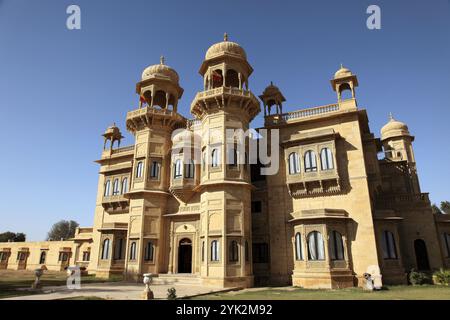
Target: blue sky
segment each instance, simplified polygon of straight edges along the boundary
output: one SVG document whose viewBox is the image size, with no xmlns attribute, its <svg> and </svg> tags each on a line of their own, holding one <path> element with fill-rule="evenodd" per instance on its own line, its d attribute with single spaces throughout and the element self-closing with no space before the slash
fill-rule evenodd
<svg viewBox="0 0 450 320">
<path fill-rule="evenodd" d="M 341 62 L 357 74 L 360 85 L 357 89 L 358 104 L 368 111 L 372 131 L 378 136 L 391 111 L 397 119 L 407 123 L 416 140 L 414 145 L 423 192 L 430 192 L 432 201 L 437 202 L 450 198 L 450 171 L 445 164 L 450 163 L 449 131 L 450 103 L 450 4 L 448 0 L 414 1 L 282 1 L 241 0 L 215 1 L 158 1 L 44 0 L 40 1 L 0 0 L 0 135 L 1 139 L 0 172 L 2 179 L 0 186 L 0 231 L 26 232 L 29 240 L 42 240 L 53 223 L 61 219 L 73 219 L 85 226 L 92 226 L 99 166 L 92 161 L 99 158 L 103 142 L 101 135 L 107 126 L 114 122 L 125 132 L 125 113 L 137 107 L 138 99 L 134 89 L 144 67 L 159 62 L 160 55 L 165 54 L 166 63 L 178 71 L 185 93 L 179 105 L 180 112 L 187 117 L 191 99 L 203 86 L 198 70 L 208 46 L 222 40 L 224 32 L 244 47 L 255 71 L 250 79 L 250 90 L 259 95 L 271 80 L 279 86 L 287 100 L 284 107 L 286 111 L 336 102 L 336 98 L 329 81 Z M 69 31 L 66 27 L 66 9 L 71 3 L 81 6 L 82 30 Z M 366 29 L 366 9 L 371 3 L 381 6 L 382 30 Z M 133 143 L 133 137 L 127 133 L 124 145 Z M 254 127 L 261 126 L 261 115 L 254 122 Z"/>
</svg>

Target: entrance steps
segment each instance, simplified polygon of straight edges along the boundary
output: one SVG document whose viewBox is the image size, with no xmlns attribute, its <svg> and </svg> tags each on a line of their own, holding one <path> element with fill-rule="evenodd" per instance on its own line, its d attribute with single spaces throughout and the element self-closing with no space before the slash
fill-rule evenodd
<svg viewBox="0 0 450 320">
<path fill-rule="evenodd" d="M 186 274 L 178 273 L 176 274 L 159 274 L 153 277 L 151 285 L 152 284 L 160 285 L 175 284 L 198 285 L 202 285 L 202 280 L 199 275 L 195 274 Z"/>
</svg>

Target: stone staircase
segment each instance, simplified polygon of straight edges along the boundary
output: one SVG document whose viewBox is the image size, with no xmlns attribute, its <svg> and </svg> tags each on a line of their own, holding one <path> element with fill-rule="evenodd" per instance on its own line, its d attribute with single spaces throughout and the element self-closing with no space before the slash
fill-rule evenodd
<svg viewBox="0 0 450 320">
<path fill-rule="evenodd" d="M 202 280 L 199 275 L 195 274 L 158 274 L 152 278 L 152 283 L 150 284 L 157 285 L 179 284 L 184 285 L 202 285 Z"/>
</svg>

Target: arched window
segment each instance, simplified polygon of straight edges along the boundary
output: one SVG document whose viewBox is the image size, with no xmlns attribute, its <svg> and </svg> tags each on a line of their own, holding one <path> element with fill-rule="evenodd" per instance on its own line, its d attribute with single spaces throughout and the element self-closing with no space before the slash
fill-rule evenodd
<svg viewBox="0 0 450 320">
<path fill-rule="evenodd" d="M 46 251 L 42 251 L 40 255 L 40 259 L 39 264 L 45 264 L 46 258 Z"/>
<path fill-rule="evenodd" d="M 212 87 L 215 88 L 223 86 L 223 77 L 222 70 L 218 69 L 214 70 L 213 69 L 211 76 L 212 83 Z"/>
<path fill-rule="evenodd" d="M 247 261 L 248 263 L 249 259 L 249 255 L 250 255 L 248 242 L 246 239 L 245 244 L 245 261 Z"/>
<path fill-rule="evenodd" d="M 188 178 L 194 178 L 195 170 L 195 166 L 193 160 L 189 160 L 189 163 L 185 165 L 185 177 Z"/>
<path fill-rule="evenodd" d="M 83 252 L 82 261 L 90 261 L 90 251 L 85 251 Z"/>
<path fill-rule="evenodd" d="M 321 157 L 321 169 L 324 170 L 330 170 L 334 168 L 332 152 L 331 151 L 329 148 L 323 148 L 320 155 Z"/>
<path fill-rule="evenodd" d="M 289 174 L 296 174 L 300 173 L 300 166 L 298 154 L 296 152 L 292 152 L 289 156 Z"/>
<path fill-rule="evenodd" d="M 137 163 L 136 170 L 136 178 L 141 178 L 143 174 L 143 163 L 144 162 L 140 161 Z"/>
<path fill-rule="evenodd" d="M 338 232 L 336 231 L 332 231 L 330 235 L 330 240 L 329 244 L 330 250 L 330 259 L 333 260 L 344 260 L 344 251 L 342 235 Z"/>
<path fill-rule="evenodd" d="M 114 178 L 113 187 L 113 195 L 118 195 L 119 193 L 119 180 L 117 177 L 115 180 Z"/>
<path fill-rule="evenodd" d="M 211 166 L 214 167 L 218 167 L 219 165 L 219 150 L 218 148 L 214 148 L 211 153 Z"/>
<path fill-rule="evenodd" d="M 107 260 L 109 257 L 109 253 L 110 241 L 108 238 L 103 241 L 102 250 L 101 259 L 103 260 Z"/>
<path fill-rule="evenodd" d="M 446 233 L 444 233 L 443 236 L 443 241 L 446 251 L 446 256 L 450 258 L 450 234 Z"/>
<path fill-rule="evenodd" d="M 105 184 L 104 191 L 104 196 L 109 196 L 110 194 L 110 180 L 107 180 Z"/>
<path fill-rule="evenodd" d="M 183 177 L 182 176 L 182 163 L 181 159 L 177 159 L 174 165 L 174 177 L 175 179 Z"/>
<path fill-rule="evenodd" d="M 202 155 L 202 168 L 204 172 L 206 168 L 206 154 L 203 150 Z"/>
<path fill-rule="evenodd" d="M 353 98 L 352 97 L 352 91 L 350 85 L 347 83 L 342 83 L 339 87 L 340 96 L 341 100 L 345 100 Z"/>
<path fill-rule="evenodd" d="M 317 171 L 316 155 L 314 151 L 310 150 L 306 152 L 304 158 L 305 168 L 305 172 L 310 172 Z"/>
<path fill-rule="evenodd" d="M 59 255 L 58 261 L 66 262 L 68 259 L 68 253 L 66 252 L 60 252 Z"/>
<path fill-rule="evenodd" d="M 148 241 L 146 247 L 145 246 L 145 251 L 144 260 L 147 261 L 153 261 L 154 257 L 154 246 L 152 242 L 153 241 Z"/>
<path fill-rule="evenodd" d="M 124 194 L 128 192 L 128 178 L 124 178 L 122 181 L 121 193 Z"/>
<path fill-rule="evenodd" d="M 205 256 L 205 241 L 202 241 L 201 256 L 201 261 L 203 262 L 205 259 L 204 260 Z"/>
<path fill-rule="evenodd" d="M 115 250 L 114 259 L 117 260 L 122 260 L 124 257 L 124 253 L 123 246 L 124 240 L 121 238 L 117 240 L 115 246 Z"/>
<path fill-rule="evenodd" d="M 324 250 L 324 244 L 323 237 L 321 233 L 317 231 L 314 231 L 310 233 L 309 234 L 307 239 L 308 243 L 308 259 L 311 260 L 323 260 L 325 259 Z"/>
<path fill-rule="evenodd" d="M 130 249 L 129 260 L 136 260 L 136 243 L 134 240 L 131 244 Z"/>
<path fill-rule="evenodd" d="M 228 150 L 228 165 L 231 167 L 237 167 L 238 163 L 238 154 L 236 148 L 237 147 L 230 147 Z"/>
<path fill-rule="evenodd" d="M 382 242 L 383 258 L 386 259 L 397 259 L 397 253 L 395 240 L 394 235 L 392 232 L 384 230 L 382 234 Z"/>
<path fill-rule="evenodd" d="M 211 261 L 219 261 L 219 244 L 218 240 L 213 240 L 211 243 Z"/>
<path fill-rule="evenodd" d="M 238 73 L 234 70 L 230 69 L 228 69 L 226 73 L 225 82 L 226 82 L 225 85 L 226 87 L 230 87 L 239 88 L 239 77 Z"/>
<path fill-rule="evenodd" d="M 160 165 L 160 163 L 156 161 L 153 161 L 151 167 L 150 173 L 150 177 L 155 179 L 159 179 Z"/>
<path fill-rule="evenodd" d="M 237 262 L 239 259 L 239 250 L 237 241 L 234 240 L 230 242 L 229 255 L 229 261 L 232 262 Z"/>
<path fill-rule="evenodd" d="M 300 233 L 296 233 L 295 238 L 295 252 L 296 260 L 303 260 L 303 251 L 301 235 Z"/>
</svg>

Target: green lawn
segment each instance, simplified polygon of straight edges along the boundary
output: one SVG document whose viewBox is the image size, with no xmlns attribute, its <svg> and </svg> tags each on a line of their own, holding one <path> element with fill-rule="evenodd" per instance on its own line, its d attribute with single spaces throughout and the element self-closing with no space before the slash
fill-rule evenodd
<svg viewBox="0 0 450 320">
<path fill-rule="evenodd" d="M 94 296 L 78 296 L 76 297 L 67 298 L 63 299 L 58 299 L 61 300 L 107 300 L 105 299 L 100 297 Z"/>
<path fill-rule="evenodd" d="M 274 288 L 256 288 L 217 294 L 213 294 L 192 298 L 198 300 L 229 300 L 233 299 L 244 300 L 450 300 L 450 286 L 428 285 L 423 286 L 389 286 L 384 290 L 371 292 L 358 288 L 352 288 L 335 290 L 309 289 L 304 289 L 292 287 Z"/>
<path fill-rule="evenodd" d="M 36 292 L 25 290 L 17 290 L 19 289 L 30 288 L 35 278 L 33 271 L 26 271 L 0 270 L 0 299 L 9 297 L 27 295 L 35 294 L 41 292 Z M 41 278 L 41 282 L 43 286 L 56 286 L 65 285 L 67 277 L 65 272 L 45 271 L 43 276 Z M 119 276 L 107 280 L 98 278 L 93 275 L 81 276 L 81 284 L 106 282 L 115 281 L 121 281 L 123 277 Z"/>
</svg>

